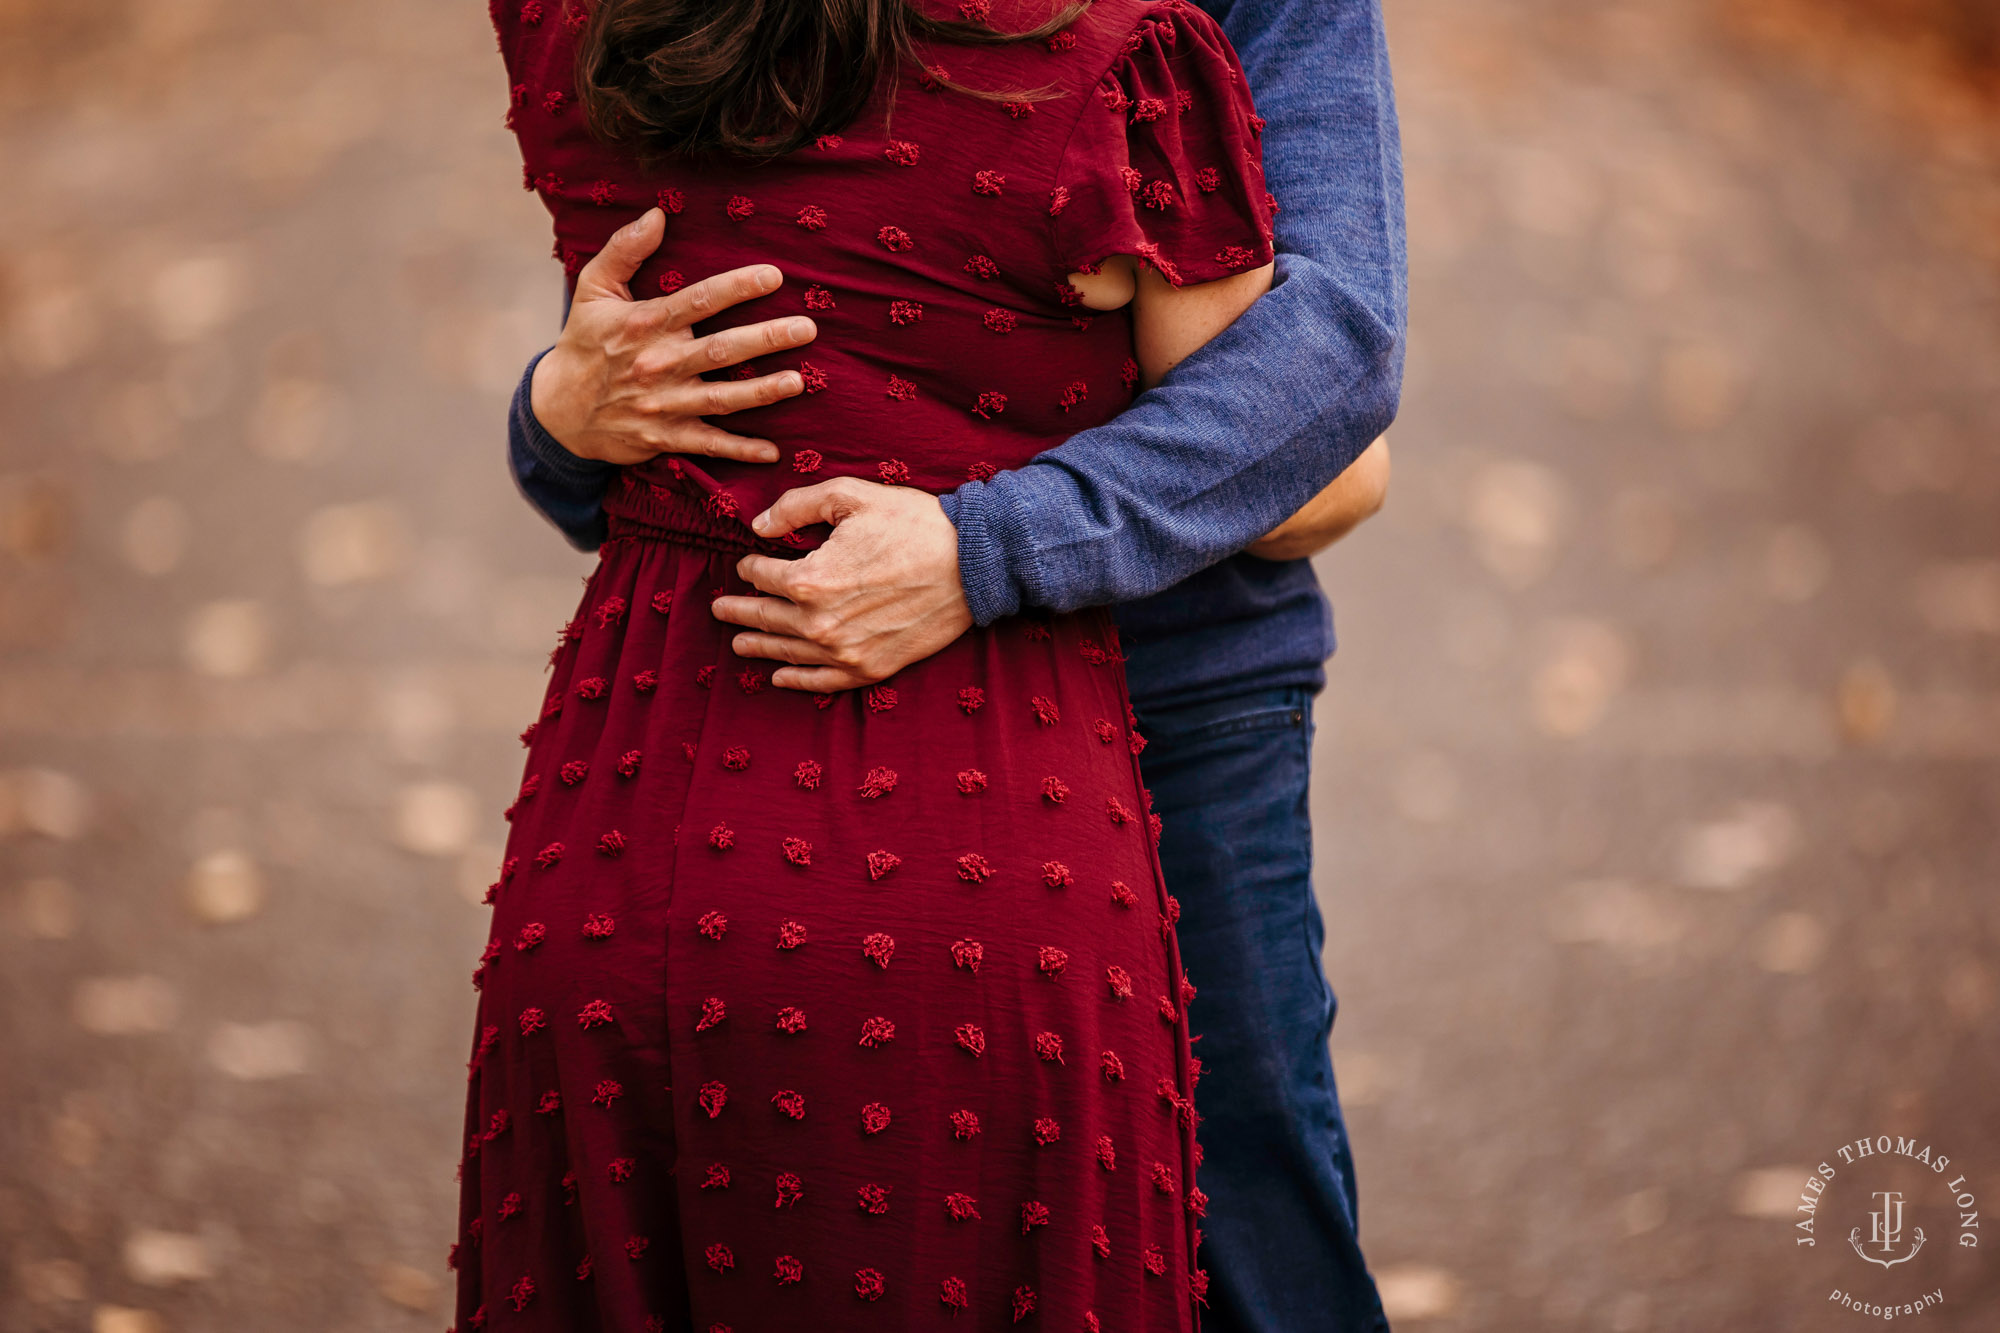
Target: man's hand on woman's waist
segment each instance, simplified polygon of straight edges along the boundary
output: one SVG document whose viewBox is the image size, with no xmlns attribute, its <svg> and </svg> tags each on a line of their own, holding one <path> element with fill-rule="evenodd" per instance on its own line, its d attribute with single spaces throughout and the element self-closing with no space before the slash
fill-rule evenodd
<svg viewBox="0 0 2000 1333">
<path fill-rule="evenodd" d="M 761 538 L 778 538 L 816 523 L 833 524 L 833 532 L 821 546 L 797 561 L 751 554 L 738 563 L 739 574 L 766 595 L 718 597 L 710 606 L 718 619 L 748 628 L 732 640 L 737 654 L 788 663 L 772 673 L 773 685 L 824 693 L 870 685 L 942 650 L 973 625 L 959 570 L 957 531 L 934 494 L 847 477 L 785 492 L 751 524 Z"/>
</svg>

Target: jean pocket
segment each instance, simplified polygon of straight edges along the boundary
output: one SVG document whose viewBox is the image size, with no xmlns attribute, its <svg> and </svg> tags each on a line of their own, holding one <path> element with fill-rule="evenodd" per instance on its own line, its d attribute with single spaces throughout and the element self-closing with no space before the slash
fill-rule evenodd
<svg viewBox="0 0 2000 1333">
<path fill-rule="evenodd" d="M 1272 707 L 1263 707 L 1206 719 L 1181 728 L 1169 724 L 1142 729 L 1148 734 L 1178 744 L 1198 743 L 1242 734 L 1305 728 L 1310 715 L 1303 702 Z"/>
</svg>

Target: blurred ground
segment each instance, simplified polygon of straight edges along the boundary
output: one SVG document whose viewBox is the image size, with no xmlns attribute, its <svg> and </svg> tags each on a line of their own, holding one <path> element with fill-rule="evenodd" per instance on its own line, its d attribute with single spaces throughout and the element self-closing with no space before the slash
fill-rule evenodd
<svg viewBox="0 0 2000 1333">
<path fill-rule="evenodd" d="M 1320 882 L 1343 1015 L 1335 1043 L 1362 1171 L 1363 1233 L 1401 1327 L 1444 1330 L 1814 1330 L 1847 1325 L 1796 1266 L 1789 1212 L 1805 1169 L 1861 1134 L 1920 1135 L 2000 1198 L 2000 896 L 2000 304 L 2000 189 L 1981 27 L 1941 41 L 1926 13 L 1984 15 L 1975 4 L 1607 4 L 1390 0 L 1411 178 L 1413 338 L 1391 509 L 1325 564 L 1344 641 L 1320 715 Z M 516 501 L 500 461 L 504 394 L 555 321 L 559 279 L 499 113 L 505 96 L 482 6 L 429 0 L 0 3 L 0 599 L 0 1329 L 116 1333 L 441 1327 L 471 964 L 541 658 L 588 568 Z M 1933 1329 L 2000 1327 L 2000 1285 L 1971 1252 L 1951 1253 Z"/>
</svg>

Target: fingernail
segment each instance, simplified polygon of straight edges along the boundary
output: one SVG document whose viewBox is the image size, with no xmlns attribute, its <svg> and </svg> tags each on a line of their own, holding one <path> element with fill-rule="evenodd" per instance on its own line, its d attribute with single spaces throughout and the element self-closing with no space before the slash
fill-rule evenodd
<svg viewBox="0 0 2000 1333">
<path fill-rule="evenodd" d="M 752 529 L 762 534 L 770 525 L 770 514 L 768 509 L 752 520 Z"/>
<path fill-rule="evenodd" d="M 815 328 L 811 321 L 803 318 L 790 321 L 787 332 L 789 338 L 798 341 L 806 341 L 814 335 Z"/>
<path fill-rule="evenodd" d="M 802 377 L 796 373 L 786 372 L 783 377 L 783 387 L 790 393 L 796 393 L 802 391 L 803 385 Z"/>
<path fill-rule="evenodd" d="M 771 290 L 779 286 L 782 280 L 780 272 L 774 268 L 766 268 L 760 275 L 760 285 L 766 290 Z"/>
</svg>

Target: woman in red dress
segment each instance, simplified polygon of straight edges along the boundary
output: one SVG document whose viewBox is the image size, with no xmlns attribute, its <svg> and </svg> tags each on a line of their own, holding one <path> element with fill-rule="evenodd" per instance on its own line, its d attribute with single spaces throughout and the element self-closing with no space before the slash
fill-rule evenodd
<svg viewBox="0 0 2000 1333">
<path fill-rule="evenodd" d="M 786 285 L 752 311 L 724 311 L 702 333 L 778 314 L 809 313 L 820 335 L 805 352 L 730 375 L 794 371 L 804 394 L 743 415 L 783 453 L 777 466 L 666 458 L 624 469 L 605 501 L 612 532 L 561 646 L 529 750 L 482 960 L 456 1265 L 459 1329 L 628 1331 L 918 1327 L 1179 1330 L 1195 1326 L 1206 1283 L 1195 1256 L 1203 1207 L 1175 904 L 1160 882 L 1114 628 L 1105 611 L 1001 621 L 872 689 L 817 695 L 776 688 L 709 612 L 714 597 L 751 593 L 737 565 L 749 553 L 797 558 L 816 539 L 759 540 L 747 521 L 801 481 L 850 476 L 939 492 L 1025 462 L 1074 431 L 1102 422 L 1267 287 L 1272 205 L 1262 186 L 1255 116 L 1233 53 L 1212 20 L 1178 0 L 1103 0 L 1057 13 L 1039 0 L 920 9 L 900 0 L 778 6 L 783 23 L 735 0 L 494 0 L 527 182 L 548 203 L 570 273 L 648 207 L 667 213 L 667 241 L 632 282 L 642 299 L 766 253 L 785 255 Z M 773 76 L 648 92 L 648 55 L 727 51 L 727 35 L 745 38 L 734 59 Z M 806 89 L 772 121 L 770 88 Z"/>
</svg>

